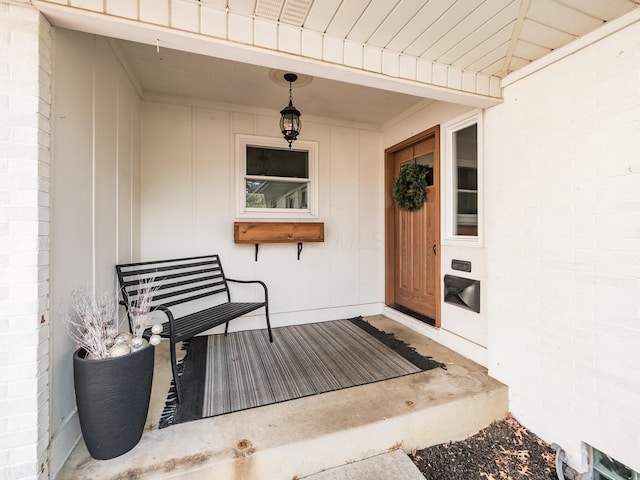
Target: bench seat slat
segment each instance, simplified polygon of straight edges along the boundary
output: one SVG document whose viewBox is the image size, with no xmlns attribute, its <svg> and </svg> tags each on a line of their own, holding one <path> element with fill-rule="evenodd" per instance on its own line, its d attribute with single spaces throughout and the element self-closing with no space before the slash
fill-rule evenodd
<svg viewBox="0 0 640 480">
<path fill-rule="evenodd" d="M 226 323 L 226 322 L 251 312 L 265 306 L 265 302 L 228 302 L 178 318 L 174 320 L 175 337 L 175 341 L 178 342 L 191 338 L 212 328 Z M 169 322 L 163 324 L 163 330 L 160 335 L 164 338 L 170 338 Z"/>
</svg>

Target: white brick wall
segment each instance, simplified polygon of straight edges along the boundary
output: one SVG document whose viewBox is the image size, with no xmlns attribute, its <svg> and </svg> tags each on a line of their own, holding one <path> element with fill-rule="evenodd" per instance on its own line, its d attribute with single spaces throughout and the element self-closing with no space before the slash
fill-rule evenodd
<svg viewBox="0 0 640 480">
<path fill-rule="evenodd" d="M 487 110 L 485 123 L 486 233 L 488 276 L 489 372 L 509 385 L 513 415 L 549 442 L 556 442 L 568 451 L 572 466 L 584 471 L 587 466 L 583 442 L 596 447 L 640 472 L 640 218 L 640 24 L 635 24 L 506 87 L 504 104 Z"/>
<path fill-rule="evenodd" d="M 0 114 L 2 118 L 0 135 L 0 479 L 48 478 L 47 451 L 49 436 L 48 402 L 49 398 L 48 347 L 48 300 L 49 160 L 50 126 L 48 117 L 50 109 L 50 80 L 51 32 L 48 24 L 33 7 L 0 2 Z"/>
</svg>

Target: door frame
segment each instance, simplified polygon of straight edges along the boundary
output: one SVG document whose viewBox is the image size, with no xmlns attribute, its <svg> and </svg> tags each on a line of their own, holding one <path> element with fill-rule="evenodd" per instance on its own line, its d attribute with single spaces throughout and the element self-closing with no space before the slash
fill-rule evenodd
<svg viewBox="0 0 640 480">
<path fill-rule="evenodd" d="M 385 305 L 391 305 L 395 304 L 395 222 L 395 214 L 396 208 L 392 193 L 395 181 L 394 174 L 394 154 L 414 144 L 433 136 L 435 140 L 434 159 L 434 167 L 437 163 L 438 169 L 434 168 L 434 181 L 437 186 L 438 195 L 435 201 L 437 211 L 441 213 L 441 200 L 440 163 L 440 126 L 438 125 L 413 136 L 397 144 L 385 149 L 385 163 L 384 167 L 385 179 L 385 272 Z M 435 261 L 436 269 L 436 290 L 435 295 L 437 299 L 435 325 L 439 329 L 441 325 L 441 249 L 441 221 L 437 224 L 436 241 L 436 256 Z"/>
</svg>

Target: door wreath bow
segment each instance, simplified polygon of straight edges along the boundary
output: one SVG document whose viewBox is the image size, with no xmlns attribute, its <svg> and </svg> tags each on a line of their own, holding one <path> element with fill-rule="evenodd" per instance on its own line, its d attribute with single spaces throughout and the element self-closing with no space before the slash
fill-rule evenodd
<svg viewBox="0 0 640 480">
<path fill-rule="evenodd" d="M 409 163 L 402 166 L 393 189 L 393 195 L 397 205 L 401 209 L 413 212 L 421 209 L 426 199 L 426 188 L 428 184 L 427 178 L 430 168 L 426 166 L 413 163 Z"/>
</svg>

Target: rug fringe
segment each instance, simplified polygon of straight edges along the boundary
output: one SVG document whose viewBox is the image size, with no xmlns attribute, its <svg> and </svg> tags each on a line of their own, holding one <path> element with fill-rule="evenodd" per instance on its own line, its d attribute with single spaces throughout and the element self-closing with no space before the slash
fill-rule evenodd
<svg viewBox="0 0 640 480">
<path fill-rule="evenodd" d="M 175 424 L 175 417 L 177 410 L 179 404 L 177 400 L 177 393 L 175 381 L 172 379 L 163 411 L 159 420 L 158 429 L 162 429 Z M 190 343 L 190 340 L 184 340 L 182 344 L 181 350 L 187 352 L 183 358 L 177 362 L 178 376 L 178 380 L 182 377 L 184 370 L 184 362 L 187 356 Z"/>
<path fill-rule="evenodd" d="M 414 347 L 399 339 L 392 333 L 382 331 L 372 325 L 361 316 L 346 319 L 362 329 L 410 362 L 422 370 L 428 370 L 437 367 L 447 370 L 446 365 L 433 359 L 431 356 L 425 356 L 417 352 Z"/>
</svg>

